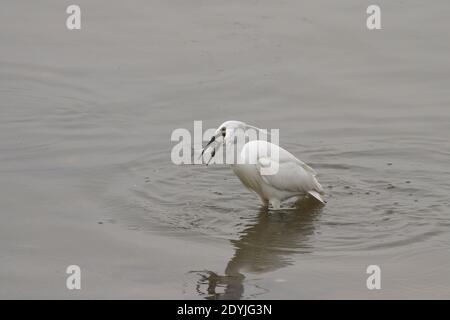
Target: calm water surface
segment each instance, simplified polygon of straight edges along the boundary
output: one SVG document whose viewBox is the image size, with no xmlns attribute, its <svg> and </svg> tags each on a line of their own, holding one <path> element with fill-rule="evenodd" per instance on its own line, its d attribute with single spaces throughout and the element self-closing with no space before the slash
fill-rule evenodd
<svg viewBox="0 0 450 320">
<path fill-rule="evenodd" d="M 48 0 L 37 3 L 26 1 L 5 2 L 0 13 L 0 215 L 0 298 L 185 298 L 189 299 L 266 298 L 450 298 L 450 162 L 450 72 L 449 3 L 444 0 L 425 5 L 420 1 L 397 2 L 382 1 L 383 30 L 370 32 L 365 28 L 365 2 L 349 0 L 339 4 L 332 1 L 282 1 L 270 4 L 262 1 L 135 1 L 111 4 L 107 1 L 77 1 L 82 9 L 82 30 L 70 31 L 65 28 L 65 9 L 70 3 Z M 203 120 L 204 129 L 212 128 L 229 119 L 241 120 L 265 128 L 280 128 L 280 144 L 316 169 L 327 194 L 326 207 L 304 200 L 297 210 L 270 213 L 260 207 L 258 199 L 243 188 L 230 169 L 222 166 L 174 165 L 170 160 L 172 130 L 179 128 L 193 129 L 193 120 Z M 65 290 L 65 268 L 71 264 L 81 265 L 83 277 L 83 290 L 76 292 Z M 373 263 L 382 269 L 382 290 L 366 290 L 366 268 Z"/>
</svg>

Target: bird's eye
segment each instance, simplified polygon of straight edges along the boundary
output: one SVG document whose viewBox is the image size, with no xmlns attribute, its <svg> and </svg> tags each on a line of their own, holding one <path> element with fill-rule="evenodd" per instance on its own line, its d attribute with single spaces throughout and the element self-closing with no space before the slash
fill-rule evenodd
<svg viewBox="0 0 450 320">
<path fill-rule="evenodd" d="M 225 137 L 226 133 L 226 129 L 227 128 L 223 127 L 221 129 L 222 136 Z"/>
</svg>

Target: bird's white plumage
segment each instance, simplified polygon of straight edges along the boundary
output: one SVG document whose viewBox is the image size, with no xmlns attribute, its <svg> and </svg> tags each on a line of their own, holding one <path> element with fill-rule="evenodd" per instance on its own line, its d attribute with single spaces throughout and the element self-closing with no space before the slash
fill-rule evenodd
<svg viewBox="0 0 450 320">
<path fill-rule="evenodd" d="M 324 192 L 316 177 L 316 173 L 313 169 L 284 149 L 276 145 L 266 141 L 260 140 L 253 140 L 244 145 L 240 154 L 243 164 L 239 164 L 233 165 L 233 170 L 246 187 L 258 194 L 264 203 L 270 202 L 276 207 L 277 203 L 289 198 L 296 196 L 304 195 L 310 192 L 317 192 L 313 195 L 316 199 L 319 194 Z M 277 167 L 276 174 L 262 174 L 262 168 Z M 318 200 L 323 201 L 319 196 Z"/>
<path fill-rule="evenodd" d="M 315 170 L 281 147 L 264 140 L 254 140 L 243 145 L 242 149 L 238 151 L 238 156 L 237 163 L 232 165 L 233 171 L 243 184 L 249 189 L 259 195 L 262 201 L 266 205 L 271 204 L 274 209 L 280 208 L 281 201 L 294 197 L 309 194 L 318 200 L 324 202 L 320 194 L 323 194 L 323 188 L 317 180 Z M 236 121 L 227 121 L 216 131 L 219 138 L 225 131 L 224 142 L 227 146 L 234 145 L 232 136 L 236 129 L 247 126 L 245 123 Z M 267 174 L 267 168 L 277 168 L 271 174 Z"/>
</svg>

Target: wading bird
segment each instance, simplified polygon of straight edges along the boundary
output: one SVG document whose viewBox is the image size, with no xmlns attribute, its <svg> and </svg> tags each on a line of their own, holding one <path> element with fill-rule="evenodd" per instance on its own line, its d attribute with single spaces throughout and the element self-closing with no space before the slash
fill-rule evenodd
<svg viewBox="0 0 450 320">
<path fill-rule="evenodd" d="M 321 202 L 325 203 L 321 195 L 324 193 L 322 187 L 316 178 L 316 171 L 289 152 L 273 143 L 263 140 L 252 140 L 246 143 L 241 144 L 237 143 L 237 139 L 238 132 L 245 132 L 252 129 L 261 132 L 262 130 L 240 121 L 226 121 L 220 126 L 202 151 L 201 156 L 203 156 L 206 150 L 211 149 L 209 162 L 216 154 L 216 150 L 224 145 L 227 151 L 234 148 L 236 152 L 237 158 L 234 163 L 229 163 L 237 176 L 246 188 L 254 192 L 259 196 L 264 206 L 271 207 L 276 210 L 279 209 L 282 201 L 287 199 L 309 195 Z"/>
</svg>

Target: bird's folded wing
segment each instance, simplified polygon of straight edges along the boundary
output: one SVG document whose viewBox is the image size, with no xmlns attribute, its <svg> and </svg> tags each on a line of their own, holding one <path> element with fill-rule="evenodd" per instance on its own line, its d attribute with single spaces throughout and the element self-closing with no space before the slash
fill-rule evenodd
<svg viewBox="0 0 450 320">
<path fill-rule="evenodd" d="M 302 161 L 297 158 L 293 155 L 285 150 L 281 148 L 280 147 L 279 154 L 279 161 L 280 163 L 291 162 L 297 163 L 300 166 L 305 170 L 315 176 L 317 174 L 315 170 Z"/>
<path fill-rule="evenodd" d="M 315 190 L 320 187 L 314 175 L 314 170 L 307 170 L 311 167 L 304 168 L 301 163 L 294 161 L 285 161 L 279 163 L 267 157 L 258 159 L 257 167 L 264 182 L 277 189 L 286 191 L 299 192 L 307 192 L 311 190 Z M 278 170 L 274 175 L 265 175 L 261 174 L 261 169 L 270 167 L 275 169 L 278 163 Z"/>
</svg>

